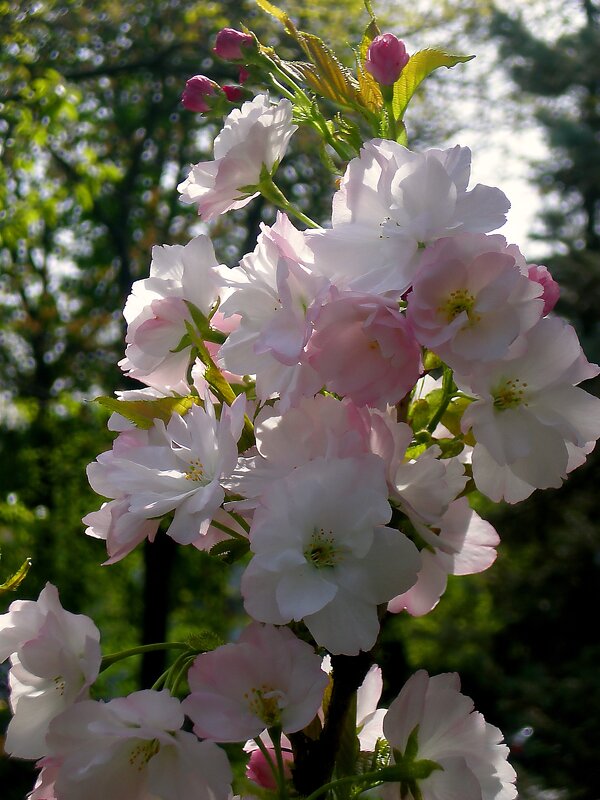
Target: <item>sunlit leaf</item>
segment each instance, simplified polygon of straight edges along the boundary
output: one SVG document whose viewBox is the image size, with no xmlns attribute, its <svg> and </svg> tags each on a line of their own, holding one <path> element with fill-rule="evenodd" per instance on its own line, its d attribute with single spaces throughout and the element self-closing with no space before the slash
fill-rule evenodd
<svg viewBox="0 0 600 800">
<path fill-rule="evenodd" d="M 139 428 L 150 429 L 157 418 L 167 423 L 173 414 L 185 415 L 193 405 L 199 403 L 199 398 L 191 396 L 181 396 L 167 397 L 149 400 L 122 401 L 112 397 L 106 396 L 96 398 L 95 402 L 113 412 L 120 414 Z"/>
<path fill-rule="evenodd" d="M 0 595 L 4 594 L 10 591 L 15 591 L 24 580 L 31 566 L 31 559 L 28 558 L 15 573 L 2 584 L 0 584 Z"/>
<path fill-rule="evenodd" d="M 467 62 L 474 58 L 473 54 L 466 56 L 458 55 L 452 55 L 438 49 L 424 49 L 411 56 L 400 77 L 394 85 L 393 109 L 396 119 L 401 119 L 411 98 L 422 81 L 435 70 L 441 67 L 451 68 L 457 64 Z"/>
</svg>

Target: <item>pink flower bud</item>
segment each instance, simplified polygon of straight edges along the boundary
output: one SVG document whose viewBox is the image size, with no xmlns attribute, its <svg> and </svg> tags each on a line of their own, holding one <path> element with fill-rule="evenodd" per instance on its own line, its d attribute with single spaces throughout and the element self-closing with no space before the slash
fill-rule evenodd
<svg viewBox="0 0 600 800">
<path fill-rule="evenodd" d="M 387 33 L 375 37 L 368 48 L 365 69 L 382 85 L 387 86 L 394 85 L 410 58 L 406 51 L 404 43 L 391 33 Z"/>
<path fill-rule="evenodd" d="M 229 101 L 233 103 L 237 102 L 241 100 L 243 95 L 243 91 L 240 86 L 230 85 L 226 85 L 221 88 Z"/>
<path fill-rule="evenodd" d="M 196 112 L 203 113 L 210 110 L 210 106 L 204 98 L 214 95 L 218 85 L 207 77 L 202 75 L 197 75 L 187 80 L 181 99 L 182 103 L 186 109 Z"/>
<path fill-rule="evenodd" d="M 543 289 L 542 297 L 544 304 L 542 315 L 545 316 L 553 310 L 560 296 L 560 288 L 557 282 L 555 281 L 546 267 L 541 265 L 529 265 L 528 276 L 530 280 L 539 283 Z"/>
<path fill-rule="evenodd" d="M 217 35 L 213 51 L 216 55 L 225 60 L 243 60 L 245 57 L 243 50 L 254 45 L 254 39 L 251 35 L 229 28 L 223 28 Z"/>
<path fill-rule="evenodd" d="M 244 85 L 248 80 L 250 76 L 249 70 L 245 67 L 241 67 L 239 71 L 238 82 L 240 85 Z"/>
<path fill-rule="evenodd" d="M 246 775 L 251 780 L 258 785 L 267 789 L 276 790 L 277 786 L 272 770 L 265 756 L 260 750 L 254 750 L 251 754 L 247 767 Z M 291 770 L 290 766 L 293 761 L 293 754 L 287 750 L 283 750 L 282 754 L 284 763 L 284 773 L 287 780 L 291 779 Z M 275 761 L 275 753 L 274 749 L 269 747 L 268 750 Z"/>
</svg>

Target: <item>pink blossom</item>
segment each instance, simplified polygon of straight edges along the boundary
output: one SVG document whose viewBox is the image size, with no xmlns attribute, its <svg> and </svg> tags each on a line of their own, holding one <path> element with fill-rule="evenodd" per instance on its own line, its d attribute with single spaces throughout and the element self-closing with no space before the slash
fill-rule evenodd
<svg viewBox="0 0 600 800">
<path fill-rule="evenodd" d="M 253 618 L 274 624 L 284 624 L 292 620 L 303 620 L 318 644 L 332 652 L 353 655 L 373 648 L 379 629 L 377 606 L 407 590 L 415 581 L 420 562 L 416 548 L 401 532 L 384 526 L 390 517 L 383 461 L 371 454 L 358 458 L 316 458 L 267 487 L 254 514 L 250 537 L 253 557 L 242 578 L 242 593 L 246 610 Z"/>
<path fill-rule="evenodd" d="M 505 359 L 480 366 L 476 372 L 467 376 L 455 374 L 458 387 L 477 399 L 466 408 L 461 424 L 464 432 L 472 429 L 476 442 L 472 455 L 473 476 L 478 489 L 495 501 L 503 499 L 513 504 L 527 498 L 537 488 L 559 487 L 569 470 L 579 463 L 600 436 L 600 400 L 575 385 L 598 374 L 599 368 L 586 360 L 574 329 L 558 317 L 548 316 L 543 318 L 515 344 Z"/>
<path fill-rule="evenodd" d="M 140 519 L 154 520 L 173 510 L 174 516 L 166 533 L 181 544 L 190 544 L 206 533 L 212 518 L 224 500 L 224 484 L 237 463 L 237 444 L 243 425 L 246 396 L 240 395 L 231 407 L 223 406 L 219 421 L 209 397 L 205 394 L 204 407 L 195 404 L 184 417 L 174 413 L 166 426 L 161 420 L 155 420 L 153 427 L 146 431 L 124 432 L 116 440 L 111 451 L 103 453 L 87 468 L 88 478 L 93 489 L 103 496 L 127 501 L 127 514 L 120 530 L 119 547 L 127 547 L 141 534 Z M 124 435 L 132 440 L 132 447 L 122 443 Z M 137 532 L 127 529 L 127 525 L 135 526 Z"/>
<path fill-rule="evenodd" d="M 432 760 L 443 769 L 432 771 L 429 777 L 418 781 L 418 789 L 423 800 L 436 800 L 440 798 L 459 797 L 463 800 L 512 800 L 517 794 L 514 783 L 517 776 L 507 760 L 508 748 L 502 741 L 502 732 L 486 722 L 481 714 L 473 710 L 473 700 L 460 693 L 459 676 L 455 673 L 442 674 L 430 678 L 424 670 L 420 670 L 411 677 L 391 705 L 384 720 L 384 733 L 394 752 L 404 756 L 410 736 L 416 739 L 417 749 L 416 760 Z M 400 784 L 386 784 L 383 792 L 386 800 L 400 799 Z"/>
<path fill-rule="evenodd" d="M 287 629 L 253 623 L 244 632 L 237 643 L 223 646 L 197 657 L 188 674 L 191 693 L 183 704 L 184 710 L 194 723 L 194 730 L 198 736 L 222 742 L 235 742 L 257 737 L 264 729 L 277 725 L 286 733 L 295 732 L 306 726 L 314 718 L 321 703 L 328 677 L 321 669 L 321 660 L 311 647 L 297 638 Z"/>
<path fill-rule="evenodd" d="M 272 406 L 264 406 L 255 419 L 255 433 L 258 455 L 240 459 L 230 486 L 234 492 L 248 498 L 259 498 L 274 479 L 283 477 L 297 467 L 319 457 L 336 457 L 343 458 L 363 455 L 369 452 L 369 426 L 358 408 L 349 400 L 340 401 L 333 397 L 319 394 L 313 397 L 301 399 L 295 407 L 282 411 L 282 405 L 279 401 Z"/>
<path fill-rule="evenodd" d="M 225 60 L 242 60 L 246 57 L 244 51 L 254 45 L 254 36 L 229 28 L 224 28 L 217 33 L 215 44 L 213 51 L 216 55 Z"/>
<path fill-rule="evenodd" d="M 468 191 L 471 154 L 469 148 L 457 146 L 446 150 L 431 149 L 421 153 L 411 151 L 391 140 L 374 139 L 365 143 L 359 156 L 349 163 L 339 190 L 333 197 L 332 229 L 307 231 L 307 240 L 313 255 L 311 269 L 328 278 L 341 289 L 400 297 L 411 285 L 425 247 L 444 237 L 453 236 L 461 232 L 489 232 L 504 224 L 510 203 L 499 189 L 478 184 Z"/>
<path fill-rule="evenodd" d="M 321 380 L 306 360 L 305 347 L 312 333 L 314 319 L 329 288 L 327 279 L 313 275 L 300 263 L 305 252 L 304 238 L 284 214 L 279 214 L 273 227 L 263 226 L 254 252 L 245 256 L 237 269 L 231 270 L 227 284 L 232 293 L 219 308 L 226 317 L 233 314 L 240 316 L 239 326 L 231 333 L 219 352 L 220 362 L 227 369 L 240 374 L 251 374 L 256 376 L 257 397 L 263 402 L 274 394 L 279 394 L 282 404 L 286 406 L 303 396 L 315 394 L 321 387 Z"/>
<path fill-rule="evenodd" d="M 543 288 L 542 298 L 544 302 L 543 313 L 544 316 L 550 313 L 556 305 L 560 295 L 560 288 L 558 283 L 554 280 L 547 267 L 533 264 L 529 266 L 528 275 L 529 279 L 539 283 Z"/>
<path fill-rule="evenodd" d="M 134 550 L 136 546 L 146 539 L 153 543 L 160 523 L 160 519 L 146 519 L 145 517 L 133 514 L 129 510 L 130 496 L 123 497 L 104 503 L 98 511 L 87 514 L 82 520 L 87 526 L 85 533 L 94 538 L 103 539 L 106 543 L 108 558 L 105 564 L 112 564 L 117 562 Z"/>
<path fill-rule="evenodd" d="M 252 750 L 246 769 L 246 774 L 248 778 L 261 787 L 272 790 L 277 790 L 277 785 L 273 770 L 267 759 L 260 749 Z M 289 750 L 282 749 L 282 754 L 284 765 L 284 774 L 287 780 L 292 778 L 291 765 L 293 765 L 293 753 Z M 267 748 L 274 763 L 276 757 L 274 748 Z"/>
<path fill-rule="evenodd" d="M 394 85 L 409 60 L 404 43 L 393 34 L 387 33 L 375 37 L 369 46 L 365 63 L 365 68 L 375 79 L 379 83 L 386 86 Z"/>
<path fill-rule="evenodd" d="M 242 99 L 244 93 L 241 86 L 231 85 L 224 85 L 222 89 L 226 96 L 228 101 L 233 103 L 238 102 Z"/>
<path fill-rule="evenodd" d="M 208 236 L 200 235 L 191 240 L 187 245 L 155 246 L 152 250 L 152 259 L 149 278 L 134 283 L 123 312 L 127 325 L 125 357 L 118 364 L 128 376 L 164 391 L 173 391 L 183 394 L 188 394 L 187 372 L 190 360 L 191 344 L 180 350 L 178 346 L 187 332 L 186 323 L 194 325 L 188 303 L 194 304 L 206 317 L 219 296 L 224 297 L 221 273 L 215 257 L 213 245 Z"/>
<path fill-rule="evenodd" d="M 439 240 L 424 253 L 408 299 L 407 316 L 420 343 L 434 351 L 453 368 L 463 373 L 473 370 L 479 362 L 496 360 L 504 356 L 514 340 L 533 326 L 542 316 L 541 284 L 528 279 L 522 256 L 515 247 L 507 247 L 505 237 L 463 233 Z"/>
<path fill-rule="evenodd" d="M 204 113 L 210 110 L 210 105 L 205 98 L 215 95 L 215 90 L 220 88 L 215 82 L 203 75 L 196 75 L 187 80 L 181 99 L 182 103 L 187 110 L 200 113 Z"/>
<path fill-rule="evenodd" d="M 226 119 L 222 130 L 214 141 L 214 160 L 193 165 L 187 178 L 178 187 L 183 203 L 197 205 L 199 213 L 206 222 L 227 211 L 244 207 L 258 192 L 247 187 L 254 187 L 259 183 L 261 171 L 265 168 L 270 172 L 277 166 L 284 155 L 291 137 L 298 127 L 292 124 L 292 105 L 289 100 L 283 99 L 273 105 L 266 95 L 261 94 L 231 112 Z"/>
<path fill-rule="evenodd" d="M 35 765 L 40 771 L 34 787 L 25 800 L 58 800 L 55 793 L 54 788 L 55 781 L 61 764 L 61 760 L 54 758 L 43 758 Z"/>
<path fill-rule="evenodd" d="M 405 316 L 399 312 L 394 304 L 378 296 L 349 293 L 339 293 L 322 308 L 315 322 L 315 330 L 307 346 L 308 362 L 320 376 L 327 389 L 350 398 L 358 405 L 368 405 L 382 408 L 399 401 L 412 389 L 421 372 L 421 351 Z"/>
<path fill-rule="evenodd" d="M 91 701 L 78 703 L 53 721 L 47 739 L 49 754 L 61 762 L 55 781 L 56 796 L 62 800 L 107 800 L 147 800 L 151 797 L 160 800 L 178 800 L 185 797 L 193 797 L 199 800 L 227 800 L 230 790 L 231 770 L 225 753 L 213 742 L 199 742 L 193 734 L 181 731 L 184 719 L 180 703 L 165 690 L 160 692 L 145 690 L 106 703 Z"/>
<path fill-rule="evenodd" d="M 5 746 L 6 752 L 21 758 L 39 758 L 47 754 L 45 738 L 50 722 L 65 709 L 87 697 L 89 688 L 98 675 L 101 659 L 98 630 L 90 618 L 66 611 L 61 605 L 56 587 L 48 583 L 42 591 L 37 601 L 14 601 L 6 614 L 0 615 L 0 662 L 11 656 L 9 682 L 11 693 L 10 701 L 13 717 L 8 728 Z"/>
<path fill-rule="evenodd" d="M 488 568 L 496 558 L 495 548 L 499 542 L 499 538 L 493 526 L 484 520 L 470 508 L 467 498 L 462 497 L 452 503 L 439 522 L 439 533 L 435 533 L 431 528 L 413 521 L 418 532 L 427 544 L 421 552 L 422 565 L 415 585 L 402 595 L 395 598 L 388 604 L 388 610 L 396 614 L 405 609 L 413 616 L 421 616 L 433 610 L 446 588 L 447 574 L 462 575 L 478 573 Z"/>
</svg>

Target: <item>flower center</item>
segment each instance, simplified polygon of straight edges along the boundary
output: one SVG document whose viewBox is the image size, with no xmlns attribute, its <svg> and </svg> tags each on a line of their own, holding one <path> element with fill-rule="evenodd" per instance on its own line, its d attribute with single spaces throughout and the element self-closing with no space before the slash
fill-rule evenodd
<svg viewBox="0 0 600 800">
<path fill-rule="evenodd" d="M 128 759 L 130 766 L 140 772 L 144 768 L 154 755 L 158 753 L 160 749 L 160 743 L 157 738 L 150 740 L 139 740 L 135 745 L 131 751 Z"/>
<path fill-rule="evenodd" d="M 64 696 L 66 685 L 65 679 L 61 675 L 54 677 L 53 682 L 54 682 L 56 691 L 62 696 Z"/>
<path fill-rule="evenodd" d="M 518 378 L 503 380 L 492 393 L 494 407 L 499 410 L 504 410 L 516 407 L 523 403 L 527 405 L 524 401 L 525 390 L 528 385 L 526 382 L 521 382 Z"/>
<path fill-rule="evenodd" d="M 189 480 L 197 482 L 203 482 L 205 474 L 203 463 L 198 459 L 193 459 L 190 463 L 189 468 L 185 476 L 186 480 Z"/>
<path fill-rule="evenodd" d="M 473 312 L 473 308 L 475 301 L 475 297 L 466 289 L 458 289 L 450 293 L 446 301 L 445 305 L 439 307 L 438 311 L 446 317 L 448 323 L 452 322 L 455 318 L 466 311 L 470 324 L 474 324 L 480 320 L 480 316 Z"/>
<path fill-rule="evenodd" d="M 335 566 L 339 560 L 339 553 L 335 545 L 335 539 L 331 531 L 325 532 L 324 528 L 316 529 L 315 527 L 312 537 L 308 546 L 304 552 L 305 557 L 309 563 L 318 568 Z"/>
<path fill-rule="evenodd" d="M 283 700 L 284 694 L 279 690 L 275 690 L 264 684 L 259 688 L 254 688 L 244 694 L 244 698 L 247 700 L 250 711 L 257 716 L 265 723 L 266 727 L 272 727 L 280 722 L 281 710 L 284 705 Z"/>
</svg>

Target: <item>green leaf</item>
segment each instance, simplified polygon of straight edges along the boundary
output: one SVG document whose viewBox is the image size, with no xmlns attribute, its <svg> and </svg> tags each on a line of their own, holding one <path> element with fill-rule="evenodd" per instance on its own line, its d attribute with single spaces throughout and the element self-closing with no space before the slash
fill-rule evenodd
<svg viewBox="0 0 600 800">
<path fill-rule="evenodd" d="M 359 86 L 351 72 L 341 64 L 326 44 L 317 36 L 303 32 L 297 32 L 296 39 L 312 63 L 307 65 L 302 62 L 294 62 L 295 67 L 302 73 L 306 81 L 313 89 L 329 99 L 342 105 L 352 105 L 359 102 Z"/>
<path fill-rule="evenodd" d="M 466 56 L 449 54 L 443 51 L 435 49 L 425 49 L 416 53 L 410 58 L 399 79 L 394 85 L 393 104 L 393 112 L 397 120 L 402 119 L 409 101 L 422 81 L 435 70 L 441 67 L 451 68 L 459 63 L 465 63 L 476 57 L 472 55 Z"/>
<path fill-rule="evenodd" d="M 10 591 L 15 591 L 24 580 L 31 566 L 31 559 L 28 558 L 15 573 L 2 584 L 0 584 L 0 595 L 4 594 Z"/>
<path fill-rule="evenodd" d="M 292 35 L 298 42 L 298 31 L 286 12 L 283 11 L 267 0 L 255 0 L 258 6 L 282 23 L 290 35 Z"/>
<path fill-rule="evenodd" d="M 243 558 L 249 550 L 250 545 L 248 540 L 239 538 L 234 539 L 232 538 L 217 543 L 209 551 L 210 555 L 217 557 L 226 563 L 231 564 Z"/>
<path fill-rule="evenodd" d="M 375 79 L 365 68 L 365 63 L 368 49 L 371 42 L 380 32 L 378 27 L 373 17 L 370 22 L 365 31 L 361 42 L 357 59 L 357 72 L 359 87 L 359 91 L 361 99 L 366 108 L 375 113 L 379 113 L 383 105 L 383 96 L 379 85 Z"/>
<path fill-rule="evenodd" d="M 328 98 L 342 105 L 360 104 L 358 84 L 351 72 L 342 65 L 330 49 L 318 36 L 298 30 L 286 13 L 267 0 L 256 0 L 257 5 L 278 20 L 299 45 L 310 60 L 310 65 L 303 62 L 292 62 L 293 68 L 300 72 L 306 82 L 316 91 Z"/>
<path fill-rule="evenodd" d="M 112 397 L 106 396 L 95 398 L 94 402 L 111 411 L 121 415 L 141 429 L 150 429 L 156 419 L 160 419 L 167 424 L 173 414 L 185 415 L 194 404 L 200 404 L 199 397 L 191 396 L 179 396 L 167 397 L 149 400 L 122 401 Z"/>
<path fill-rule="evenodd" d="M 201 630 L 191 633 L 185 640 L 191 649 L 204 652 L 211 651 L 225 644 L 222 638 L 211 630 L 202 628 Z"/>
</svg>

